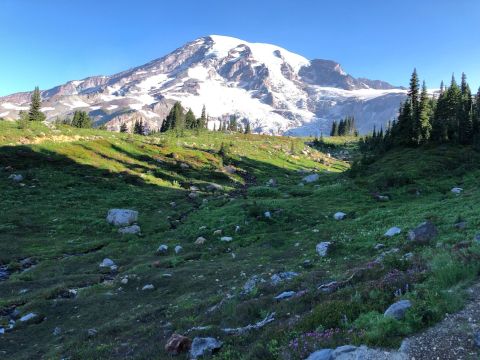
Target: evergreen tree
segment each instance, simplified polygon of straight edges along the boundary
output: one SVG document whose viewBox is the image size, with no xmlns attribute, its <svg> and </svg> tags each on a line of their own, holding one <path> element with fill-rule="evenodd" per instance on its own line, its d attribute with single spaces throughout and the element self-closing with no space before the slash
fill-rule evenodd
<svg viewBox="0 0 480 360">
<path fill-rule="evenodd" d="M 228 130 L 233 131 L 238 131 L 238 128 L 237 119 L 236 115 L 231 115 L 233 116 L 230 116 L 229 124 L 228 126 Z"/>
<path fill-rule="evenodd" d="M 165 132 L 169 130 L 178 129 L 185 129 L 185 119 L 184 110 L 180 102 L 176 102 L 163 122 L 160 131 Z"/>
<path fill-rule="evenodd" d="M 473 131 L 474 135 L 479 135 L 480 133 L 480 86 L 475 97 L 475 105 L 473 117 Z"/>
<path fill-rule="evenodd" d="M 145 135 L 145 127 L 143 121 L 143 119 L 139 119 L 141 120 L 136 120 L 134 124 L 133 133 L 136 134 L 141 135 Z"/>
<path fill-rule="evenodd" d="M 185 116 L 185 128 L 189 129 L 193 129 L 198 127 L 197 121 L 193 112 L 191 109 L 189 109 Z"/>
<path fill-rule="evenodd" d="M 427 142 L 430 138 L 431 133 L 432 129 L 431 119 L 432 115 L 432 110 L 430 100 L 428 96 L 427 88 L 425 82 L 423 82 L 421 94 L 420 95 L 419 112 L 416 129 L 417 129 L 416 133 L 415 142 L 418 144 Z"/>
<path fill-rule="evenodd" d="M 345 120 L 340 120 L 338 127 L 338 135 L 340 136 L 344 136 L 346 132 L 346 124 Z"/>
<path fill-rule="evenodd" d="M 202 108 L 201 116 L 199 119 L 198 123 L 198 127 L 203 129 L 207 128 L 208 119 L 206 113 L 206 108 L 204 104 Z"/>
<path fill-rule="evenodd" d="M 126 124 L 127 123 L 122 123 L 120 127 L 120 131 L 121 133 L 125 133 L 128 132 L 128 128 Z"/>
<path fill-rule="evenodd" d="M 249 122 L 247 119 L 244 132 L 246 134 L 250 134 L 251 132 L 250 120 Z"/>
<path fill-rule="evenodd" d="M 46 118 L 45 113 L 44 115 L 41 111 L 41 95 L 38 87 L 35 87 L 35 88 L 31 97 L 31 102 L 29 112 L 29 120 L 32 121 L 44 121 Z"/>
<path fill-rule="evenodd" d="M 78 128 L 91 128 L 92 126 L 92 121 L 88 114 L 84 111 L 75 111 L 74 114 L 73 118 L 70 125 Z"/>
<path fill-rule="evenodd" d="M 474 116 L 472 96 L 470 88 L 466 80 L 466 75 L 462 72 L 461 91 L 461 100 L 459 112 L 458 116 L 459 128 L 458 130 L 459 134 L 459 142 L 462 144 L 471 144 L 473 140 L 473 120 Z"/>
<path fill-rule="evenodd" d="M 336 121 L 334 120 L 332 124 L 331 130 L 330 132 L 330 136 L 338 136 L 338 126 Z"/>
</svg>

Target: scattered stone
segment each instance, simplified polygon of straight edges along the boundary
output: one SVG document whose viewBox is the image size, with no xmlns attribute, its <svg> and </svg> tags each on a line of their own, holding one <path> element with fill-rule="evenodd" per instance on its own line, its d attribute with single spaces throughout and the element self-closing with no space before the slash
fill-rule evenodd
<svg viewBox="0 0 480 360">
<path fill-rule="evenodd" d="M 116 265 L 111 259 L 107 258 L 105 258 L 100 264 L 99 266 L 102 267 L 108 267 L 113 268 L 111 267 L 116 267 Z"/>
<path fill-rule="evenodd" d="M 337 290 L 340 286 L 340 285 L 341 284 L 336 281 L 327 281 L 329 282 L 325 282 L 318 287 L 318 290 L 326 294 L 328 294 L 332 293 Z"/>
<path fill-rule="evenodd" d="M 178 245 L 176 246 L 175 246 L 174 250 L 176 254 L 179 254 L 182 250 L 183 252 L 183 247 L 179 245 Z"/>
<path fill-rule="evenodd" d="M 54 335 L 52 336 L 57 336 L 61 335 L 62 330 L 61 329 L 60 327 L 55 327 L 52 334 Z"/>
<path fill-rule="evenodd" d="M 222 234 L 222 230 L 220 229 L 216 230 L 213 232 L 214 237 L 215 236 L 220 236 Z"/>
<path fill-rule="evenodd" d="M 87 330 L 87 334 L 89 337 L 93 337 L 97 335 L 98 331 L 94 328 L 89 329 Z"/>
<path fill-rule="evenodd" d="M 2 327 L 0 327 L 0 335 L 6 334 L 5 333 L 5 329 Z"/>
<path fill-rule="evenodd" d="M 166 254 L 168 250 L 168 246 L 164 244 L 160 245 L 156 252 L 158 254 Z"/>
<path fill-rule="evenodd" d="M 109 209 L 107 216 L 107 222 L 115 226 L 128 226 L 137 221 L 138 217 L 138 211 L 131 210 L 127 209 Z"/>
<path fill-rule="evenodd" d="M 236 171 L 235 167 L 234 167 L 230 165 L 229 165 L 225 167 L 224 166 L 224 171 L 230 174 L 235 174 L 236 172 Z"/>
<path fill-rule="evenodd" d="M 204 242 L 208 241 L 203 237 L 198 237 L 194 243 L 197 245 L 202 245 L 206 243 Z"/>
<path fill-rule="evenodd" d="M 170 201 L 170 206 L 172 207 L 176 207 L 176 202 L 172 201 L 171 203 Z"/>
<path fill-rule="evenodd" d="M 422 244 L 426 244 L 430 242 L 433 238 L 437 236 L 438 232 L 434 224 L 428 221 L 422 223 L 414 229 L 409 231 L 408 236 L 409 240 L 416 243 Z"/>
<path fill-rule="evenodd" d="M 133 226 L 124 227 L 119 229 L 118 232 L 122 234 L 138 234 L 141 232 L 141 228 L 137 225 L 131 225 Z"/>
<path fill-rule="evenodd" d="M 190 167 L 189 165 L 185 163 L 181 163 L 180 166 L 180 168 L 185 170 L 190 168 Z"/>
<path fill-rule="evenodd" d="M 327 255 L 331 242 L 322 242 L 316 245 L 316 252 L 317 252 L 319 256 L 324 257 Z"/>
<path fill-rule="evenodd" d="M 385 311 L 384 316 L 387 317 L 392 317 L 398 320 L 399 320 L 403 319 L 405 315 L 407 310 L 412 306 L 411 301 L 407 300 L 402 300 L 393 304 Z"/>
<path fill-rule="evenodd" d="M 458 195 L 459 194 L 462 192 L 463 192 L 463 188 L 457 187 L 455 187 L 451 189 L 451 192 Z"/>
<path fill-rule="evenodd" d="M 411 252 L 404 254 L 403 259 L 408 261 L 412 259 L 414 256 L 415 255 Z"/>
<path fill-rule="evenodd" d="M 468 224 L 464 221 L 460 221 L 462 222 L 455 223 L 454 226 L 455 228 L 459 230 L 463 230 L 466 229 L 467 225 Z"/>
<path fill-rule="evenodd" d="M 189 351 L 191 347 L 192 343 L 192 342 L 189 338 L 179 334 L 174 333 L 171 336 L 168 340 L 165 346 L 165 351 L 173 355 L 177 355 L 181 353 Z"/>
<path fill-rule="evenodd" d="M 269 179 L 266 183 L 266 186 L 272 187 L 276 187 L 277 185 L 277 181 L 274 179 L 273 178 Z"/>
<path fill-rule="evenodd" d="M 319 180 L 319 175 L 317 174 L 311 174 L 307 176 L 306 176 L 301 180 L 306 183 L 310 183 L 315 182 Z"/>
<path fill-rule="evenodd" d="M 383 235 L 387 237 L 392 237 L 401 233 L 401 229 L 398 227 L 392 227 Z"/>
<path fill-rule="evenodd" d="M 343 220 L 346 216 L 346 214 L 342 212 L 336 212 L 333 217 L 334 217 L 335 220 Z"/>
<path fill-rule="evenodd" d="M 198 187 L 194 186 L 190 186 L 189 189 L 194 192 L 198 192 L 200 189 Z"/>
<path fill-rule="evenodd" d="M 207 191 L 215 192 L 217 191 L 221 191 L 223 190 L 223 186 L 220 185 L 215 183 L 210 183 L 210 184 L 206 186 Z"/>
<path fill-rule="evenodd" d="M 224 236 L 219 240 L 226 242 L 230 242 L 234 239 L 233 238 L 228 236 Z"/>
<path fill-rule="evenodd" d="M 375 245 L 374 248 L 375 250 L 379 250 L 385 247 L 385 245 L 381 243 L 379 243 Z"/>
<path fill-rule="evenodd" d="M 155 288 L 153 284 L 147 284 L 143 286 L 142 288 L 143 292 L 145 290 L 154 290 Z"/>
<path fill-rule="evenodd" d="M 307 259 L 303 261 L 302 266 L 307 269 L 313 267 L 313 264 L 311 260 Z"/>
<path fill-rule="evenodd" d="M 10 179 L 15 182 L 19 182 L 23 181 L 24 177 L 20 174 L 12 174 L 7 178 Z"/>
<path fill-rule="evenodd" d="M 191 359 L 196 359 L 203 356 L 208 355 L 212 355 L 216 351 L 222 347 L 223 343 L 215 338 L 209 337 L 203 338 L 199 337 L 195 337 L 191 345 L 190 354 Z"/>
<path fill-rule="evenodd" d="M 374 194 L 374 199 L 380 202 L 386 202 L 390 200 L 389 196 L 377 194 L 375 196 Z"/>
<path fill-rule="evenodd" d="M 276 286 L 277 285 L 284 281 L 290 280 L 298 276 L 298 273 L 291 271 L 287 271 L 289 272 L 282 272 L 275 274 L 271 276 L 271 281 L 272 285 Z"/>
<path fill-rule="evenodd" d="M 240 231 L 241 227 L 238 225 L 236 225 L 235 229 L 235 233 L 238 233 Z"/>
<path fill-rule="evenodd" d="M 265 218 L 266 218 L 270 219 L 272 216 L 270 211 L 266 211 L 264 214 Z"/>
<path fill-rule="evenodd" d="M 4 266 L 0 266 L 0 281 L 2 281 L 7 280 L 10 274 L 6 265 L 2 265 Z"/>
<path fill-rule="evenodd" d="M 193 192 L 189 193 L 188 197 L 191 199 L 195 199 L 199 197 L 199 194 L 196 192 Z"/>
<path fill-rule="evenodd" d="M 294 291 L 285 291 L 275 297 L 274 298 L 274 299 L 279 300 L 287 299 L 292 297 L 296 295 L 296 292 Z"/>
<path fill-rule="evenodd" d="M 207 229 L 207 226 L 202 226 L 198 229 L 201 231 Z"/>
<path fill-rule="evenodd" d="M 29 313 L 25 315 L 20 318 L 21 323 L 22 322 L 26 322 L 35 318 L 38 316 L 36 313 Z"/>
<path fill-rule="evenodd" d="M 121 279 L 121 283 L 124 285 L 128 284 L 129 279 L 127 278 L 129 277 L 125 277 Z"/>
<path fill-rule="evenodd" d="M 245 294 L 249 294 L 254 291 L 254 290 L 259 283 L 265 283 L 266 281 L 258 276 L 256 275 L 254 275 L 244 284 L 242 293 Z"/>
</svg>

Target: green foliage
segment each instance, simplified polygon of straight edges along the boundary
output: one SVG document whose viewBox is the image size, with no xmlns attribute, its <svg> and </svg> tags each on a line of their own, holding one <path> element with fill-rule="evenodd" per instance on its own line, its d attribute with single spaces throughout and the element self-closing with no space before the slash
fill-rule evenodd
<svg viewBox="0 0 480 360">
<path fill-rule="evenodd" d="M 92 121 L 88 114 L 84 111 L 75 111 L 72 119 L 70 124 L 74 127 L 81 128 L 91 128 L 92 126 Z"/>
<path fill-rule="evenodd" d="M 402 322 L 390 317 L 385 317 L 381 314 L 376 312 L 370 312 L 363 314 L 354 321 L 354 328 L 362 334 L 359 339 L 360 342 L 373 346 L 382 346 L 395 347 L 399 345 L 404 336 L 410 333 L 411 329 L 406 322 Z"/>
<path fill-rule="evenodd" d="M 28 116 L 29 114 L 29 120 L 32 121 L 36 121 L 41 122 L 45 120 L 46 118 L 45 113 L 44 115 L 41 111 L 41 96 L 40 91 L 38 87 L 35 87 L 31 97 L 31 102 L 29 111 Z"/>
</svg>

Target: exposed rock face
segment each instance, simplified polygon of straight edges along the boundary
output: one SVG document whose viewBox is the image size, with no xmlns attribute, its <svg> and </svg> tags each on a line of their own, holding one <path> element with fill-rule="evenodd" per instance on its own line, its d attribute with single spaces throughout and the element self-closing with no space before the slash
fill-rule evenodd
<svg viewBox="0 0 480 360">
<path fill-rule="evenodd" d="M 199 116 L 203 104 L 207 107 L 210 118 L 210 127 L 233 114 L 237 114 L 241 122 L 250 119 L 252 131 L 267 133 L 287 133 L 297 135 L 304 135 L 328 131 L 332 121 L 350 115 L 355 116 L 360 132 L 370 131 L 375 124 L 379 128 L 385 125 L 385 121 L 396 117 L 399 105 L 406 95 L 406 91 L 381 81 L 353 77 L 345 72 L 338 63 L 328 60 L 310 60 L 274 45 L 252 43 L 229 37 L 212 35 L 201 38 L 188 43 L 169 54 L 144 65 L 110 76 L 96 76 L 67 83 L 42 92 L 43 110 L 49 119 L 71 117 L 75 110 L 86 110 L 97 125 L 106 124 L 107 128 L 118 131 L 124 122 L 130 130 L 136 120 L 143 120 L 149 130 L 157 130 L 176 100 L 181 101 L 184 106 L 193 110 Z M 16 119 L 20 110 L 28 110 L 31 92 L 24 92 L 0 98 L 0 117 Z"/>
<path fill-rule="evenodd" d="M 112 209 L 108 211 L 107 218 L 107 222 L 115 226 L 128 226 L 137 221 L 138 217 L 138 212 L 133 210 L 125 209 Z"/>
<path fill-rule="evenodd" d="M 422 223 L 414 229 L 409 231 L 408 235 L 409 241 L 420 244 L 426 244 L 430 242 L 433 238 L 437 236 L 438 232 L 434 224 L 428 221 Z"/>
</svg>

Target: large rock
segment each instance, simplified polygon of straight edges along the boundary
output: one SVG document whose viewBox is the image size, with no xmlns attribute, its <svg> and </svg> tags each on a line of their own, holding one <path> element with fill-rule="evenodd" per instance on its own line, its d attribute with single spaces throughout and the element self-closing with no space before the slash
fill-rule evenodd
<svg viewBox="0 0 480 360">
<path fill-rule="evenodd" d="M 192 342 L 188 337 L 178 334 L 174 333 L 168 340 L 165 346 L 165 350 L 170 354 L 175 355 L 177 355 L 181 353 L 189 351 L 191 347 L 192 343 Z"/>
<path fill-rule="evenodd" d="M 408 237 L 410 241 L 421 244 L 426 244 L 430 242 L 433 238 L 437 236 L 438 232 L 434 224 L 428 221 L 422 223 L 414 229 L 408 232 Z"/>
<path fill-rule="evenodd" d="M 392 317 L 398 320 L 400 320 L 404 318 L 407 310 L 412 306 L 411 302 L 408 300 L 402 300 L 393 304 L 385 311 L 384 316 L 387 317 Z"/>
<path fill-rule="evenodd" d="M 316 252 L 317 252 L 319 256 L 323 257 L 327 256 L 328 251 L 331 244 L 331 242 L 322 242 L 316 245 Z"/>
<path fill-rule="evenodd" d="M 306 176 L 301 180 L 306 183 L 310 183 L 315 182 L 319 180 L 319 175 L 317 174 L 311 174 L 307 176 Z"/>
<path fill-rule="evenodd" d="M 128 226 L 137 221 L 138 217 L 138 211 L 126 209 L 112 209 L 108 211 L 107 218 L 107 222 L 115 226 Z"/>
<path fill-rule="evenodd" d="M 215 338 L 209 337 L 204 338 L 200 337 L 195 337 L 191 345 L 190 354 L 191 359 L 196 359 L 203 356 L 213 354 L 214 352 L 222 347 L 223 343 Z"/>
<path fill-rule="evenodd" d="M 333 350 L 331 349 L 324 349 L 316 351 L 314 353 L 310 354 L 310 356 L 305 360 L 332 360 L 333 358 L 332 353 L 333 355 Z"/>
</svg>

